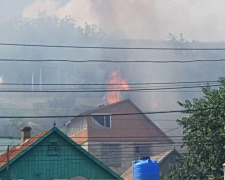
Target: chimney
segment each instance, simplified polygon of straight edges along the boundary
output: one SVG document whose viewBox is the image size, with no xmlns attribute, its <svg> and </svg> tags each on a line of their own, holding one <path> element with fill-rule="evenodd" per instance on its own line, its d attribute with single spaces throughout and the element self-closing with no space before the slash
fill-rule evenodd
<svg viewBox="0 0 225 180">
<path fill-rule="evenodd" d="M 31 128 L 32 127 L 24 127 L 20 130 L 22 131 L 21 143 L 24 143 L 27 139 L 31 138 L 31 132 L 30 134 Z"/>
</svg>

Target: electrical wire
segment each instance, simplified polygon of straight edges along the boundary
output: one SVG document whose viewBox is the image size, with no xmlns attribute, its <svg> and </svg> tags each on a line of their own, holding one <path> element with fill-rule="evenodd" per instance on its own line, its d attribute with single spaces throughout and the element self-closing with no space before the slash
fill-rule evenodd
<svg viewBox="0 0 225 180">
<path fill-rule="evenodd" d="M 125 85 L 130 85 L 128 86 L 137 85 L 160 85 L 177 84 L 194 84 L 211 83 L 219 83 L 219 81 L 217 80 L 205 80 L 200 81 L 184 81 L 166 82 L 134 82 L 125 84 L 123 83 L 70 83 L 66 84 L 58 83 L 47 83 L 43 84 L 37 83 L 4 83 L 6 82 L 1 83 L 1 87 L 3 85 L 13 85 L 24 86 L 28 85 L 33 86 L 53 86 L 51 85 L 56 86 L 103 86 L 110 85 L 108 86 Z"/>
<path fill-rule="evenodd" d="M 146 112 L 130 113 L 113 113 L 109 115 L 112 116 L 120 116 L 135 115 L 152 114 L 161 114 L 178 113 L 187 113 L 199 111 L 213 110 L 221 108 L 222 108 L 223 110 L 224 106 L 214 106 L 216 107 L 200 109 L 186 110 L 177 110 L 159 111 Z M 94 115 L 90 114 L 81 114 L 79 115 L 55 115 L 37 116 L 0 116 L 1 119 L 6 118 L 64 118 L 69 117 L 67 118 L 76 117 L 91 117 Z"/>
<path fill-rule="evenodd" d="M 159 90 L 165 90 L 182 89 L 200 88 L 213 87 L 220 87 L 223 85 L 205 85 L 201 86 L 197 85 L 198 86 L 186 86 L 174 87 L 156 88 L 146 88 L 128 89 L 114 89 L 90 90 L 18 90 L 20 89 L 14 90 L 4 89 L 0 89 L 0 92 L 11 92 L 9 93 L 17 92 L 21 92 L 26 93 L 24 92 L 31 93 L 41 93 L 39 92 L 48 93 L 62 93 L 75 92 L 77 93 L 90 92 L 94 93 L 99 92 L 116 92 L 120 91 L 125 92 L 149 92 Z"/>
<path fill-rule="evenodd" d="M 30 63 L 49 62 L 58 62 L 77 63 L 117 63 L 121 64 L 128 63 L 149 63 L 162 64 L 181 63 L 181 64 L 188 63 L 192 63 L 211 62 L 224 62 L 225 60 L 225 59 L 204 59 L 186 60 L 168 60 L 164 61 L 160 60 L 106 60 L 96 59 L 82 60 L 78 60 L 60 59 L 14 59 L 12 58 L 8 59 L 4 58 L 0 58 L 0 62 L 26 62 Z"/>
<path fill-rule="evenodd" d="M 224 51 L 225 49 L 225 48 L 184 48 L 166 47 L 125 47 L 107 46 L 87 46 L 69 45 L 51 45 L 37 44 L 33 44 L 15 43 L 2 43 L 1 41 L 0 46 L 11 46 L 28 47 L 36 47 L 53 48 L 61 48 L 78 49 L 94 49 L 111 50 L 158 50 L 163 51 L 161 50 L 168 51 Z"/>
</svg>

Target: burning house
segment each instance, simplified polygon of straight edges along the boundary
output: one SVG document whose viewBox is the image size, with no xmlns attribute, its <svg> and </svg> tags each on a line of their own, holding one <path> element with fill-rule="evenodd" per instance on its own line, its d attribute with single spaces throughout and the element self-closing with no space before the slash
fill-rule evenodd
<svg viewBox="0 0 225 180">
<path fill-rule="evenodd" d="M 89 152 L 111 168 L 119 174 L 123 173 L 132 164 L 132 160 L 160 153 L 170 149 L 170 146 L 166 146 L 164 145 L 173 143 L 171 139 L 147 117 L 131 100 L 128 99 L 107 105 L 102 105 L 95 109 L 82 113 L 76 117 L 67 122 L 68 134 L 73 140 L 85 148 Z"/>
</svg>

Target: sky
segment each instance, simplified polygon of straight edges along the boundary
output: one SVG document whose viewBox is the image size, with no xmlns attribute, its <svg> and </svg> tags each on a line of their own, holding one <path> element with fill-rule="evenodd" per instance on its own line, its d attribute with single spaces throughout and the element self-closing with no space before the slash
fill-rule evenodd
<svg viewBox="0 0 225 180">
<path fill-rule="evenodd" d="M 225 40 L 225 22 L 224 24 L 225 13 L 224 9 L 225 5 L 225 0 L 164 0 L 28 0 L 0 0 L 0 23 L 1 25 L 17 18 L 36 18 L 39 12 L 44 12 L 49 15 L 53 15 L 62 18 L 70 16 L 76 20 L 79 25 L 83 26 L 85 22 L 90 23 L 95 23 L 100 28 L 106 31 L 109 36 L 115 36 L 120 34 L 121 38 L 132 39 L 168 40 L 168 34 L 171 33 L 176 35 L 183 34 L 185 39 L 191 41 L 193 40 L 207 42 L 211 41 L 218 42 Z"/>
<path fill-rule="evenodd" d="M 109 37 L 113 37 L 127 39 L 168 40 L 169 32 L 177 36 L 182 32 L 184 39 L 189 41 L 216 42 L 225 41 L 225 13 L 224 9 L 225 5 L 225 0 L 135 0 L 0 0 L 0 42 L 23 43 L 50 44 L 61 43 L 66 45 L 72 43 L 79 45 L 84 42 L 82 38 L 78 41 L 73 41 L 71 30 L 71 26 L 64 26 L 58 30 L 53 26 L 54 29 L 43 24 L 36 28 L 23 26 L 21 30 L 13 29 L 4 29 L 4 24 L 10 24 L 21 21 L 14 21 L 23 18 L 35 19 L 41 13 L 62 19 L 69 16 L 75 20 L 79 26 L 85 26 L 85 22 L 89 24 L 94 23 L 99 28 L 103 29 Z M 98 83 L 102 83 L 112 70 L 120 70 L 129 83 L 136 82 L 164 82 L 214 80 L 225 76 L 222 62 L 208 64 L 207 63 L 190 64 L 128 64 L 130 65 L 122 64 L 112 66 L 99 64 L 87 64 L 78 66 L 78 74 L 85 79 Z M 14 57 L 18 58 L 35 59 L 57 58 L 79 60 L 80 58 L 93 59 L 104 59 L 149 60 L 167 60 L 198 59 L 224 59 L 224 55 L 222 51 L 218 52 L 191 52 L 179 53 L 175 52 L 129 51 L 117 51 L 117 53 L 112 53 L 109 51 L 92 51 L 89 53 L 78 52 L 61 49 L 57 53 L 52 49 L 45 50 L 38 48 L 34 48 L 28 52 L 26 48 L 20 48 L 12 52 L 10 47 L 1 47 L 1 56 L 10 58 Z M 182 102 L 186 99 L 190 99 L 201 96 L 195 93 L 152 93 L 132 94 L 131 98 L 143 111 L 174 110 L 180 108 L 177 103 L 178 100 Z M 8 65 L 13 67 L 13 73 L 9 72 L 8 75 L 0 72 L 0 76 L 4 75 L 5 80 L 10 76 L 15 76 L 14 82 L 21 79 L 21 73 L 23 69 L 27 68 L 26 64 L 20 65 L 20 68 L 14 71 L 14 65 L 4 63 L 5 66 L 0 66 L 3 69 L 7 69 Z M 176 120 L 177 114 L 166 115 L 159 114 L 160 118 L 155 115 L 150 116 L 153 120 L 166 118 Z M 34 76 L 40 77 L 38 73 L 41 68 L 37 67 L 35 70 Z M 169 126 L 167 127 L 178 126 L 174 123 L 163 125 L 161 127 Z M 123 41 L 127 43 L 136 41 Z M 101 70 L 96 71 L 97 67 Z M 111 44 L 111 38 L 108 39 Z M 12 26 L 5 26 L 7 28 Z M 139 45 L 145 46 L 146 44 Z"/>
</svg>

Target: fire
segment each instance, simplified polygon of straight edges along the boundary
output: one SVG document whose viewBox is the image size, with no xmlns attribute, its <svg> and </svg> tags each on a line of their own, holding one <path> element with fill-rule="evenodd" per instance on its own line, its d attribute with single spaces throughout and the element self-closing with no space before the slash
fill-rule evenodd
<svg viewBox="0 0 225 180">
<path fill-rule="evenodd" d="M 127 84 L 127 80 L 120 75 L 122 74 L 118 71 L 113 71 L 109 76 L 109 77 L 107 81 L 107 89 L 110 90 L 116 89 L 116 90 L 120 89 L 118 90 L 129 90 L 129 85 Z M 121 100 L 121 96 L 120 91 L 108 91 L 107 94 L 107 102 L 110 104 L 115 103 Z"/>
</svg>

